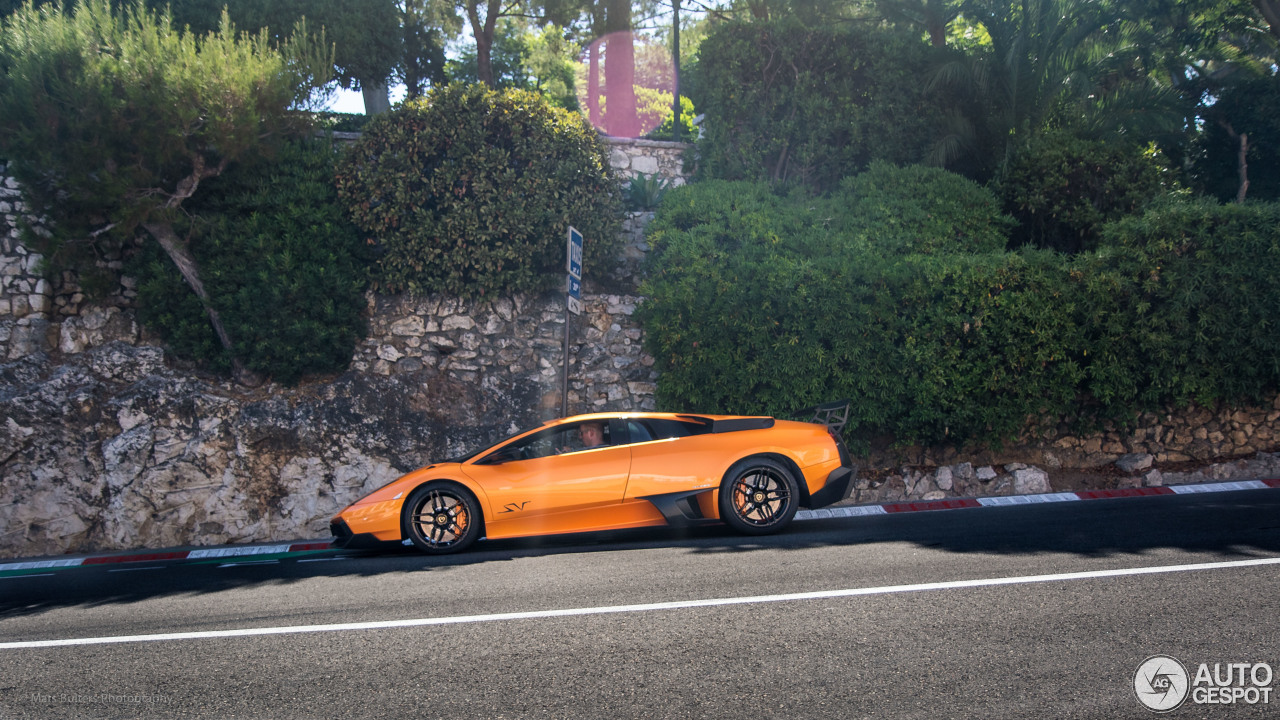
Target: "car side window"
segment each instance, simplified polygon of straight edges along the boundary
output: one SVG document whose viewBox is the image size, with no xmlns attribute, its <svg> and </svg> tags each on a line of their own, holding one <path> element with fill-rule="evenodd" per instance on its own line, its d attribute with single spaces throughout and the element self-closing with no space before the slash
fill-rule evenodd
<svg viewBox="0 0 1280 720">
<path fill-rule="evenodd" d="M 630 443 L 637 443 L 650 441 L 654 439 L 652 434 L 646 425 L 636 420 L 632 419 L 627 421 L 627 426 Z"/>
<path fill-rule="evenodd" d="M 643 442 L 647 440 L 659 440 L 685 437 L 702 434 L 709 432 L 710 428 L 708 425 L 692 422 L 658 418 L 645 418 L 630 421 L 629 426 L 632 442 Z M 632 424 L 640 427 L 640 435 L 646 435 L 645 440 L 638 439 L 637 431 Z"/>
<path fill-rule="evenodd" d="M 610 423 L 606 420 L 601 421 L 587 421 L 559 428 L 562 432 L 560 441 L 558 445 L 559 452 L 574 452 L 613 445 L 611 434 Z"/>
<path fill-rule="evenodd" d="M 481 460 L 480 464 L 497 464 L 519 460 L 526 460 L 586 450 L 611 445 L 611 433 L 608 421 L 587 421 L 568 425 L 562 425 L 540 431 L 508 445 Z"/>
</svg>

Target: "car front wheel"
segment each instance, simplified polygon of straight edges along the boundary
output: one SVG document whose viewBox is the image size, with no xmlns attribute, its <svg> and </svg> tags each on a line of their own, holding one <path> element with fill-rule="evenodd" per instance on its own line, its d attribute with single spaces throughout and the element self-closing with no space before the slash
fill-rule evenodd
<svg viewBox="0 0 1280 720">
<path fill-rule="evenodd" d="M 403 507 L 401 520 L 403 536 L 411 541 L 417 549 L 430 554 L 443 554 L 461 551 L 471 545 L 479 536 L 481 521 L 478 503 L 470 491 L 456 483 L 444 481 L 433 483 L 417 488 L 406 501 Z"/>
<path fill-rule="evenodd" d="M 719 490 L 719 507 L 721 519 L 738 531 L 746 534 L 761 535 L 780 531 L 790 523 L 798 509 L 799 495 L 798 485 L 791 472 L 778 462 L 765 458 L 749 458 L 734 465 L 726 475 Z"/>
</svg>

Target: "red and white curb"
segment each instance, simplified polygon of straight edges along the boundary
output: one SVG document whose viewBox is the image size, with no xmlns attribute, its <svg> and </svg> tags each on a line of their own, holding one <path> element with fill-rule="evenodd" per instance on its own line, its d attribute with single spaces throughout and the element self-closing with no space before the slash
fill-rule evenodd
<svg viewBox="0 0 1280 720">
<path fill-rule="evenodd" d="M 794 518 L 798 521 L 969 508 L 1014 506 L 1087 500 L 1208 493 L 1275 488 L 1280 490 L 1280 479 L 1266 479 L 1190 485 L 1068 492 L 1029 495 L 911 501 L 873 505 L 848 506 L 799 511 Z M 54 559 L 7 563 L 0 563 L 0 573 L 17 571 L 44 570 L 112 564 L 177 560 L 215 560 L 327 550 L 332 548 L 331 541 L 312 541 L 298 543 L 200 549 Z"/>
<path fill-rule="evenodd" d="M 251 556 L 272 555 L 331 549 L 331 541 L 314 541 L 301 543 L 185 550 L 55 559 L 0 564 L 0 572 L 64 568 L 125 563 L 177 560 L 213 560 Z"/>
<path fill-rule="evenodd" d="M 1210 493 L 1273 488 L 1280 489 L 1280 479 L 1247 480 L 1218 483 L 1068 492 L 1028 495 L 911 501 L 873 505 L 838 507 L 798 511 L 795 517 L 795 521 L 893 514 L 907 512 L 944 510 L 984 507 L 998 507 L 1104 499 Z"/>
</svg>

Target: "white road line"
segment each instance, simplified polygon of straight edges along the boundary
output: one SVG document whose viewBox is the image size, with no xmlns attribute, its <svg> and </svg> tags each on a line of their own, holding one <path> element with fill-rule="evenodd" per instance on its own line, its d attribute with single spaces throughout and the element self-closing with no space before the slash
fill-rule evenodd
<svg viewBox="0 0 1280 720">
<path fill-rule="evenodd" d="M 153 566 L 151 567 L 123 568 L 111 569 L 107 571 L 113 573 L 118 572 L 129 572 L 149 570 L 161 570 L 165 568 L 161 566 Z"/>
<path fill-rule="evenodd" d="M 28 574 L 5 576 L 0 576 L 0 580 L 45 577 L 50 577 L 55 575 L 55 573 L 39 573 L 37 574 Z"/>
<path fill-rule="evenodd" d="M 1144 567 L 1056 574 L 968 580 L 758 596 L 663 602 L 658 603 L 535 611 L 415 619 L 187 632 L 10 642 L 0 643 L 0 649 L 42 648 L 178 640 L 190 640 L 326 632 L 357 631 L 563 617 L 644 612 L 889 594 L 1107 578 L 1274 565 L 1280 564 L 1280 556 L 1249 560 L 1167 566 Z"/>
</svg>

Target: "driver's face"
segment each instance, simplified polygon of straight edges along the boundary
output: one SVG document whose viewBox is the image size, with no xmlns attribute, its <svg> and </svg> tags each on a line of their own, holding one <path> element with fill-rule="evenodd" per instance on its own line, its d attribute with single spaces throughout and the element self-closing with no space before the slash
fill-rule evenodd
<svg viewBox="0 0 1280 720">
<path fill-rule="evenodd" d="M 600 425 L 590 423 L 580 426 L 579 431 L 580 439 L 584 446 L 589 447 L 595 447 L 603 444 L 602 429 Z"/>
</svg>

